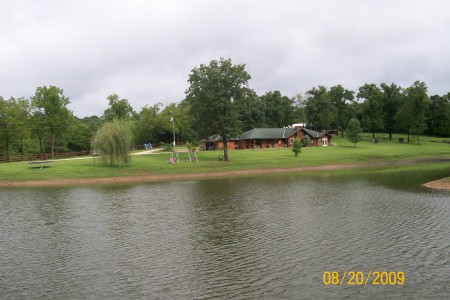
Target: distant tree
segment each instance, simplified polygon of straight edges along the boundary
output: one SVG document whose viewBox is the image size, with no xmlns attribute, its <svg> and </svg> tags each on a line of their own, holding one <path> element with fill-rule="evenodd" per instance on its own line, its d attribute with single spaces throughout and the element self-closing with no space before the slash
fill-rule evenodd
<svg viewBox="0 0 450 300">
<path fill-rule="evenodd" d="M 133 135 L 130 121 L 119 120 L 115 119 L 113 121 L 105 123 L 96 133 L 94 136 L 92 144 L 92 148 L 100 155 L 102 164 L 112 166 L 122 166 L 131 162 L 130 154 L 133 143 Z"/>
<path fill-rule="evenodd" d="M 302 123 L 306 123 L 307 121 L 305 110 L 306 98 L 305 100 L 303 96 L 299 91 L 295 96 L 295 101 L 297 105 L 299 118 L 299 122 Z"/>
<path fill-rule="evenodd" d="M 112 121 L 113 119 L 117 119 L 121 120 L 124 119 L 131 118 L 134 112 L 133 109 L 129 103 L 127 99 L 119 99 L 119 97 L 116 93 L 111 95 L 107 97 L 109 103 L 109 107 L 105 110 L 103 116 L 104 120 L 108 121 Z"/>
<path fill-rule="evenodd" d="M 409 144 L 410 140 L 410 136 L 414 121 L 413 118 L 412 108 L 410 104 L 409 103 L 409 99 L 405 97 L 401 100 L 401 104 L 396 114 L 395 121 L 396 119 L 396 128 L 407 133 L 407 141 Z"/>
<path fill-rule="evenodd" d="M 348 141 L 349 141 L 355 144 L 355 148 L 356 147 L 356 143 L 360 141 L 361 139 L 361 135 L 360 135 L 362 131 L 359 120 L 355 118 L 353 118 L 348 122 L 347 127 L 347 131 L 346 133 Z"/>
<path fill-rule="evenodd" d="M 188 81 L 190 85 L 186 92 L 187 100 L 191 107 L 190 111 L 193 121 L 193 123 L 199 134 L 210 134 L 217 133 L 222 136 L 224 144 L 224 161 L 228 161 L 228 137 L 237 135 L 241 131 L 242 125 L 239 119 L 238 105 L 236 103 L 240 101 L 248 87 L 248 82 L 251 77 L 246 71 L 244 64 L 233 65 L 230 59 L 221 58 L 220 60 L 213 60 L 207 65 L 202 64 L 191 71 Z"/>
<path fill-rule="evenodd" d="M 70 133 L 68 141 L 68 148 L 72 151 L 89 151 L 91 145 L 89 128 L 87 124 L 81 120 L 75 117 L 73 124 L 69 133 Z"/>
<path fill-rule="evenodd" d="M 138 115 L 139 115 L 136 128 L 136 142 L 141 143 L 141 144 L 150 142 L 155 143 L 159 142 L 158 137 L 157 129 L 158 123 L 158 115 L 162 107 L 162 103 L 157 103 L 149 107 L 148 104 L 142 108 Z"/>
<path fill-rule="evenodd" d="M 280 128 L 285 127 L 289 125 L 294 123 L 296 119 L 294 103 L 294 99 L 292 99 L 286 96 L 282 96 L 279 91 L 271 91 L 261 96 L 260 96 L 262 108 L 264 115 L 264 121 L 265 127 Z"/>
<path fill-rule="evenodd" d="M 20 141 L 20 151 L 23 156 L 25 152 L 24 140 L 30 136 L 29 124 L 30 108 L 30 104 L 28 100 L 23 98 L 18 98 L 20 99 L 15 99 L 13 106 L 11 118 L 17 137 Z"/>
<path fill-rule="evenodd" d="M 410 132 L 417 135 L 417 144 L 420 144 L 420 135 L 425 131 L 426 127 L 426 110 L 428 106 L 430 101 L 427 92 L 427 87 L 424 82 L 416 81 L 412 86 L 408 87 L 405 91 L 405 95 L 407 102 L 403 105 L 407 105 L 410 107 L 404 110 L 408 115 L 408 119 L 412 122 L 410 128 Z"/>
<path fill-rule="evenodd" d="M 245 131 L 255 128 L 262 127 L 266 126 L 264 122 L 265 118 L 264 110 L 264 106 L 262 101 L 260 97 L 258 97 L 254 90 L 248 88 L 243 90 L 243 96 L 236 104 L 238 108 L 239 114 L 239 120 L 242 124 L 242 130 Z"/>
<path fill-rule="evenodd" d="M 381 92 L 379 88 L 374 84 L 367 84 L 367 83 L 359 88 L 359 92 L 356 96 L 360 99 L 364 99 L 365 100 L 362 106 L 362 118 L 363 124 L 366 129 L 372 133 L 373 139 L 375 139 L 375 131 L 384 129 L 383 122 L 384 118 L 383 111 L 383 97 Z"/>
<path fill-rule="evenodd" d="M 187 116 L 188 111 L 183 110 L 175 103 L 171 103 L 163 108 L 158 115 L 157 120 L 157 126 L 158 134 L 161 140 L 172 143 L 174 138 L 173 133 L 175 129 L 175 138 L 176 142 L 181 142 L 184 138 L 184 134 L 189 135 L 190 125 L 190 119 L 188 115 Z"/>
<path fill-rule="evenodd" d="M 12 97 L 7 100 L 0 98 L 0 136 L 3 141 L 7 156 L 10 155 L 11 144 L 16 143 L 20 149 L 20 151 L 23 155 L 25 151 L 24 143 L 24 139 L 29 136 L 28 121 L 30 108 L 29 101 L 23 98 L 19 98 L 17 99 Z"/>
<path fill-rule="evenodd" d="M 292 151 L 293 151 L 295 156 L 297 157 L 300 152 L 301 154 L 301 150 L 302 146 L 301 141 L 297 138 L 295 139 L 294 139 Z"/>
<path fill-rule="evenodd" d="M 335 113 L 336 109 L 331 101 L 329 93 L 326 87 L 322 86 L 318 86 L 318 88 L 313 87 L 311 90 L 307 91 L 307 97 L 305 109 L 308 120 L 308 123 L 312 126 L 314 130 L 325 129 L 329 129 L 335 117 Z"/>
<path fill-rule="evenodd" d="M 70 103 L 69 98 L 65 97 L 62 90 L 55 86 L 49 86 L 37 87 L 35 94 L 32 98 L 32 104 L 34 108 L 34 114 L 40 116 L 39 122 L 43 125 L 47 132 L 50 139 L 51 156 L 54 158 L 54 151 L 57 141 L 63 139 L 73 121 L 73 117 L 72 112 L 66 107 Z"/>
<path fill-rule="evenodd" d="M 344 129 L 350 118 L 349 113 L 348 104 L 354 101 L 354 92 L 343 88 L 341 85 L 337 85 L 330 88 L 329 95 L 330 99 L 334 106 L 336 113 L 335 122 L 338 128 L 341 132 L 341 136 L 344 137 Z"/>
<path fill-rule="evenodd" d="M 0 146 L 3 153 L 3 148 L 4 150 L 6 155 L 9 155 L 9 144 L 11 139 L 10 137 L 10 133 L 8 129 L 7 112 L 7 106 L 6 102 L 3 97 L 0 96 Z"/>
<path fill-rule="evenodd" d="M 87 128 L 87 138 L 89 142 L 89 146 L 91 144 L 93 137 L 97 131 L 102 125 L 104 121 L 99 117 L 94 115 L 88 117 L 84 117 L 81 121 Z"/>
<path fill-rule="evenodd" d="M 430 103 L 428 107 L 427 114 L 427 131 L 430 135 L 446 137 L 450 137 L 450 93 L 443 96 L 435 95 L 430 97 Z"/>
<path fill-rule="evenodd" d="M 403 95 L 402 94 L 402 88 L 393 83 L 389 85 L 382 83 L 381 88 L 383 103 L 382 107 L 384 120 L 383 119 L 384 124 L 384 128 L 387 132 L 390 140 L 392 140 L 392 134 L 395 128 L 396 124 L 396 114 L 400 106 Z"/>
<path fill-rule="evenodd" d="M 38 139 L 40 154 L 44 153 L 44 145 L 45 141 L 48 136 L 48 131 L 45 126 L 45 116 L 43 112 L 39 110 L 36 110 L 32 112 L 29 122 L 31 127 L 31 134 L 32 136 L 37 138 Z"/>
</svg>

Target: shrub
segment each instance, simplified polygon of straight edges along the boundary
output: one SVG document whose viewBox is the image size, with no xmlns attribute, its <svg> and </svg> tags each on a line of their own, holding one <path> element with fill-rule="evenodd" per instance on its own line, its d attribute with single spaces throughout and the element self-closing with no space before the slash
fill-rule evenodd
<svg viewBox="0 0 450 300">
<path fill-rule="evenodd" d="M 347 131 L 346 133 L 348 141 L 350 141 L 352 144 L 353 142 L 356 148 L 356 143 L 360 141 L 361 139 L 361 135 L 360 135 L 362 130 L 360 124 L 359 120 L 355 118 L 352 118 L 348 123 L 347 127 Z"/>
<path fill-rule="evenodd" d="M 101 161 L 104 165 L 117 166 L 122 166 L 131 162 L 130 154 L 133 143 L 133 136 L 130 123 L 123 121 L 113 120 L 113 121 L 106 123 L 98 129 L 93 138 L 92 146 L 93 150 L 92 152 L 100 155 Z"/>
<path fill-rule="evenodd" d="M 172 151 L 173 149 L 174 148 L 172 143 L 167 143 L 161 142 L 161 147 L 163 151 Z"/>
<path fill-rule="evenodd" d="M 187 142 L 186 145 L 187 148 L 189 152 L 190 152 L 194 151 L 196 147 L 195 146 L 193 143 L 189 142 Z"/>
<path fill-rule="evenodd" d="M 306 147 L 311 143 L 311 139 L 308 135 L 304 135 L 306 136 L 302 137 L 301 142 L 302 147 Z"/>
<path fill-rule="evenodd" d="M 293 151 L 295 156 L 297 157 L 300 152 L 301 154 L 301 147 L 302 147 L 301 143 L 298 138 L 296 138 L 293 143 L 293 146 L 292 151 Z"/>
</svg>

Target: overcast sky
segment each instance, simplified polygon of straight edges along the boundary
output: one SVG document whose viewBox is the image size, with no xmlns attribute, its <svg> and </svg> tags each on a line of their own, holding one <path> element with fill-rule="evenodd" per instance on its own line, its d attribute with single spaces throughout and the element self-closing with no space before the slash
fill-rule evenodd
<svg viewBox="0 0 450 300">
<path fill-rule="evenodd" d="M 417 80 L 426 81 L 430 94 L 443 94 L 450 92 L 450 1 L 446 0 L 365 0 L 325 0 L 321 1 L 285 0 L 159 0 L 0 0 L 0 94 L 3 98 L 32 96 L 37 86 L 54 85 L 62 89 L 71 102 L 69 107 L 78 118 L 93 115 L 101 116 L 108 105 L 107 96 L 115 93 L 128 100 L 135 110 L 159 102 L 166 104 L 184 99 L 189 72 L 195 67 L 221 57 L 230 58 L 234 64 L 244 64 L 251 77 L 250 86 L 260 95 L 276 89 L 289 98 L 319 85 L 332 86 L 338 84 L 355 91 L 365 83 L 396 83 L 405 88 Z"/>
</svg>

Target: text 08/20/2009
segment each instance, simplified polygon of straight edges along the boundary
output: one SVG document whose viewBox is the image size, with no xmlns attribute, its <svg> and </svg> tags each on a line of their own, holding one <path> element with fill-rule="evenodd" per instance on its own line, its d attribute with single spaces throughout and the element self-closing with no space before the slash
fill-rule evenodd
<svg viewBox="0 0 450 300">
<path fill-rule="evenodd" d="M 403 285 L 405 282 L 405 275 L 403 271 L 393 272 L 395 271 L 370 271 L 366 273 L 359 271 L 349 271 L 341 272 L 333 271 L 331 272 L 327 271 L 323 273 L 322 280 L 324 285 Z"/>
</svg>

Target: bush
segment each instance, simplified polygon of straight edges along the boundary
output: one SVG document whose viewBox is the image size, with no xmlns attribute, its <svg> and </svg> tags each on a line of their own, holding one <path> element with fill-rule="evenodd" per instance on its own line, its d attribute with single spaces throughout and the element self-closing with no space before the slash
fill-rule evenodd
<svg viewBox="0 0 450 300">
<path fill-rule="evenodd" d="M 167 143 L 161 142 L 161 147 L 163 151 L 172 151 L 173 149 L 174 148 L 172 143 Z"/>
<path fill-rule="evenodd" d="M 111 122 L 105 123 L 102 127 L 98 129 L 93 138 L 92 147 L 93 148 L 92 152 L 100 154 L 101 161 L 104 165 L 117 166 L 122 166 L 129 163 L 131 160 L 130 154 L 133 143 L 133 136 L 130 123 L 122 121 L 114 120 Z"/>
<path fill-rule="evenodd" d="M 358 143 L 361 139 L 361 133 L 362 131 L 359 120 L 355 118 L 353 118 L 348 122 L 346 136 L 347 134 L 347 140 L 352 143 L 354 143 L 354 144 L 356 148 L 356 143 Z"/>
<path fill-rule="evenodd" d="M 293 146 L 292 151 L 293 151 L 295 156 L 297 157 L 300 152 L 301 154 L 301 147 L 302 147 L 301 143 L 298 138 L 296 138 L 293 143 Z"/>
<path fill-rule="evenodd" d="M 189 152 L 193 152 L 194 151 L 196 147 L 193 143 L 189 142 L 188 143 L 187 141 L 186 146 Z"/>
<path fill-rule="evenodd" d="M 301 143 L 302 147 L 307 147 L 311 142 L 311 138 L 307 135 L 306 135 L 301 139 Z"/>
</svg>

